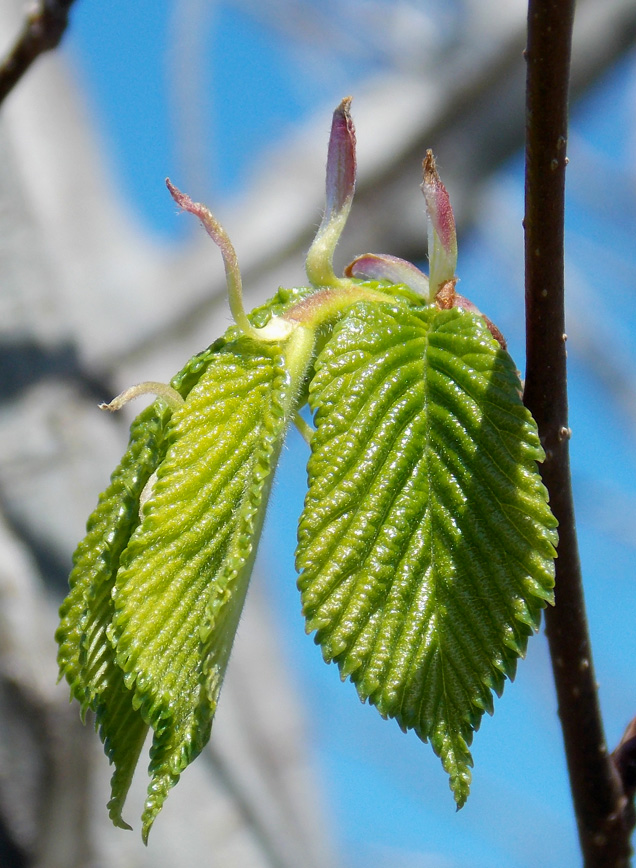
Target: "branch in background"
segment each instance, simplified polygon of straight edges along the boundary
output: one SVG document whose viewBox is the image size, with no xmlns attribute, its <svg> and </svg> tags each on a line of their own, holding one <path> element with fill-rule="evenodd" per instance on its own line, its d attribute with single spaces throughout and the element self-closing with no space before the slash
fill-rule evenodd
<svg viewBox="0 0 636 868">
<path fill-rule="evenodd" d="M 529 0 L 527 65 L 526 164 L 526 203 L 525 222 L 527 365 L 524 401 L 535 417 L 546 454 L 541 473 L 550 494 L 551 507 L 559 522 L 559 556 L 556 562 L 556 606 L 546 612 L 546 626 L 580 842 L 586 868 L 625 868 L 629 865 L 631 821 L 628 799 L 606 749 L 586 618 L 570 477 L 564 305 L 564 197 L 566 157 L 568 88 L 574 0 Z"/>
<path fill-rule="evenodd" d="M 0 104 L 26 72 L 39 55 L 58 46 L 68 24 L 68 12 L 74 0 L 43 0 L 27 17 L 22 30 L 8 54 L 0 64 Z"/>
</svg>

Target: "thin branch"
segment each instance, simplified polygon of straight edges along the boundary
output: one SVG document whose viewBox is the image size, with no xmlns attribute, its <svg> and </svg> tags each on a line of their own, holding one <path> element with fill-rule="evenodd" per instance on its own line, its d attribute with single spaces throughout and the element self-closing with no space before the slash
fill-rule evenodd
<svg viewBox="0 0 636 868">
<path fill-rule="evenodd" d="M 537 420 L 546 458 L 541 470 L 559 526 L 559 556 L 556 563 L 556 606 L 546 611 L 546 626 L 580 842 L 586 868 L 627 868 L 630 856 L 628 800 L 607 753 L 600 711 L 585 610 L 570 477 L 564 305 L 564 199 L 566 156 L 568 85 L 575 0 L 529 0 L 527 66 L 525 251 L 526 261 L 527 369 L 524 401 Z"/>
<path fill-rule="evenodd" d="M 9 53 L 0 63 L 0 104 L 29 68 L 39 55 L 58 46 L 68 24 L 68 12 L 74 0 L 42 0 L 33 11 L 28 14 L 22 29 Z"/>
</svg>

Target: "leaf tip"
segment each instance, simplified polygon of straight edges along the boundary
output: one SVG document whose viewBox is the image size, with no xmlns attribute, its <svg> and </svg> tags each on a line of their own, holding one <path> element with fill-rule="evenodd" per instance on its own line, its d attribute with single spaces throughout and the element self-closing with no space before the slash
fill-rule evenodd
<svg viewBox="0 0 636 868">
<path fill-rule="evenodd" d="M 108 814 L 114 826 L 121 829 L 132 831 L 132 826 L 125 821 L 122 816 L 122 808 L 121 799 L 112 797 L 107 804 Z"/>
<path fill-rule="evenodd" d="M 459 773 L 455 776 L 450 777 L 449 783 L 456 805 L 456 811 L 461 810 L 465 805 L 468 799 L 470 792 L 470 787 L 472 776 L 467 767 L 463 772 Z"/>
</svg>

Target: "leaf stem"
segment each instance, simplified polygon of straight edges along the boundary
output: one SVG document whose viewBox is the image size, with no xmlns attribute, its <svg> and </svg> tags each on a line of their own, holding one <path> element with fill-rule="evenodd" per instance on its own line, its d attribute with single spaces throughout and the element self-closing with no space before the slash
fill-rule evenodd
<svg viewBox="0 0 636 868">
<path fill-rule="evenodd" d="M 108 403 L 103 403 L 99 405 L 99 409 L 114 412 L 119 410 L 128 403 L 138 397 L 149 394 L 164 400 L 173 411 L 184 405 L 184 399 L 177 391 L 168 384 L 154 381 L 146 381 L 128 388 L 114 398 Z"/>
<path fill-rule="evenodd" d="M 627 799 L 608 757 L 600 711 L 585 609 L 570 476 L 564 305 L 564 202 L 569 71 L 575 0 L 529 0 L 528 21 L 526 130 L 526 201 L 525 224 L 527 365 L 524 401 L 536 419 L 547 458 L 540 471 L 550 494 L 551 507 L 559 522 L 559 542 L 556 566 L 556 606 L 546 611 L 546 626 L 580 843 L 586 868 L 624 868 L 629 865 L 631 828 L 627 816 Z"/>
<path fill-rule="evenodd" d="M 306 422 L 297 410 L 294 414 L 293 419 L 295 426 L 307 445 L 311 445 L 311 440 L 315 430 L 310 424 Z"/>
</svg>

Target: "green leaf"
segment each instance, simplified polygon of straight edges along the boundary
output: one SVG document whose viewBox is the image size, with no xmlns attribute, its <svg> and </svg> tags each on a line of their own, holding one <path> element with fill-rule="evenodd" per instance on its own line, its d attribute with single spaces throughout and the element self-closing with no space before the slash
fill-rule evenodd
<svg viewBox="0 0 636 868">
<path fill-rule="evenodd" d="M 501 693 L 505 677 L 513 678 L 518 657 L 524 655 L 528 636 L 538 628 L 541 610 L 553 597 L 556 526 L 535 464 L 544 458 L 534 422 L 519 398 L 520 385 L 513 361 L 492 338 L 481 318 L 465 311 L 360 302 L 341 320 L 318 359 L 309 397 L 316 425 L 308 468 L 309 489 L 300 523 L 297 562 L 304 614 L 327 661 L 337 661 L 343 678 L 350 676 L 362 698 L 432 745 L 442 760 L 459 808 L 465 802 L 470 786 L 470 743 L 484 711 L 492 712 L 492 692 Z"/>
<path fill-rule="evenodd" d="M 123 672 L 116 664 L 114 651 L 106 635 L 114 613 L 112 594 L 122 553 L 139 522 L 139 504 L 141 493 L 164 456 L 166 449 L 164 434 L 172 411 L 161 401 L 156 401 L 136 418 L 132 424 L 128 448 L 87 523 L 87 533 L 74 554 L 72 571 L 69 579 L 70 591 L 60 609 L 61 622 L 56 633 L 60 674 L 70 683 L 72 695 L 80 702 L 83 718 L 89 708 L 96 712 L 96 722 L 106 753 L 115 769 L 111 782 L 110 816 L 116 826 L 130 828 L 122 819 L 121 812 L 148 728 L 132 701 L 133 696 L 124 683 Z M 201 375 L 214 351 L 213 347 L 192 358 L 171 383 L 185 396 Z"/>
<path fill-rule="evenodd" d="M 139 497 L 162 456 L 162 435 L 171 411 L 161 402 L 156 402 L 142 413 L 132 425 L 128 449 L 87 524 L 87 535 L 75 551 L 73 569 L 69 578 L 70 592 L 60 609 L 61 622 L 56 634 L 60 672 L 70 684 L 72 694 L 81 704 L 83 717 L 89 708 L 97 712 L 97 723 L 109 759 L 117 765 L 112 781 L 111 817 L 116 825 L 129 828 L 121 817 L 121 811 L 147 728 L 141 717 L 132 707 L 132 695 L 124 685 L 122 672 L 115 664 L 114 653 L 105 635 L 114 611 L 111 596 L 121 555 L 133 530 L 138 524 Z"/>
<path fill-rule="evenodd" d="M 152 495 L 144 507 L 144 517 L 123 555 L 114 593 L 115 613 L 110 634 L 128 688 L 134 691 L 134 705 L 154 731 L 150 770 L 152 776 L 143 817 L 145 838 L 168 793 L 186 767 L 202 749 L 208 739 L 222 681 L 244 599 L 271 478 L 298 385 L 298 378 L 290 375 L 286 359 L 277 345 L 257 344 L 244 336 L 222 348 L 212 359 L 183 406 L 172 415 L 167 454 L 159 469 Z"/>
</svg>

